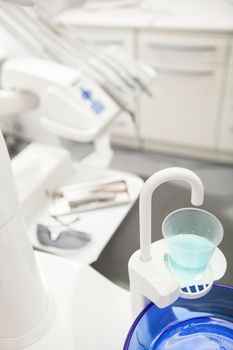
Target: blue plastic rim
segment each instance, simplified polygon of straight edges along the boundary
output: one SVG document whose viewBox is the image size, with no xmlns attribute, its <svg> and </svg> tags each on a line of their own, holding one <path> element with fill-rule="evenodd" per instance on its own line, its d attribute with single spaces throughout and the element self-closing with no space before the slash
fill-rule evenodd
<svg viewBox="0 0 233 350">
<path fill-rule="evenodd" d="M 145 308 L 137 318 L 133 324 L 128 334 L 123 350 L 197 350 L 233 350 L 233 287 L 220 285 L 214 285 L 209 293 L 203 297 L 197 299 L 189 300 L 180 298 L 174 303 L 168 307 L 160 309 L 150 302 Z"/>
</svg>

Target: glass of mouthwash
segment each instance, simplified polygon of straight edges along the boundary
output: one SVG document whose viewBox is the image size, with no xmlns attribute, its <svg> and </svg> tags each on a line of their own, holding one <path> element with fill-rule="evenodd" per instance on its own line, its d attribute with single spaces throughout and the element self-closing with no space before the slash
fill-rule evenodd
<svg viewBox="0 0 233 350">
<path fill-rule="evenodd" d="M 220 243 L 222 241 L 224 232 L 223 227 L 219 219 L 209 212 L 195 208 L 184 208 L 171 212 L 164 220 L 162 226 L 162 233 L 168 244 L 168 254 L 167 261 L 169 269 L 177 280 L 183 284 L 194 283 L 202 278 L 207 268 L 209 262 L 216 248 Z"/>
</svg>

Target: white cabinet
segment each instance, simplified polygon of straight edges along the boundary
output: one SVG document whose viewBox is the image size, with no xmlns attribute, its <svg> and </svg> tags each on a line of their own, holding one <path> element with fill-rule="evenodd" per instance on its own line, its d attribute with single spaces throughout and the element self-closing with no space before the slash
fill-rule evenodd
<svg viewBox="0 0 233 350">
<path fill-rule="evenodd" d="M 222 118 L 220 126 L 219 139 L 219 149 L 223 151 L 228 151 L 232 152 L 233 150 L 233 40 L 232 43 L 231 56 L 229 68 L 227 72 L 227 80 L 226 87 L 225 92 L 226 90 L 223 108 Z"/>
<path fill-rule="evenodd" d="M 151 64 L 156 68 L 158 75 L 156 80 L 152 88 L 153 97 L 149 98 L 145 96 L 141 99 L 140 110 L 140 126 L 141 136 L 145 141 L 160 142 L 168 144 L 187 145 L 187 146 L 210 149 L 216 148 L 216 129 L 218 125 L 220 116 L 219 113 L 223 83 L 224 70 L 223 65 L 225 61 L 228 42 L 227 39 L 215 38 L 196 37 L 184 35 L 177 36 L 173 35 L 154 35 L 145 33 L 140 35 L 139 46 L 139 57 L 144 61 Z"/>
</svg>

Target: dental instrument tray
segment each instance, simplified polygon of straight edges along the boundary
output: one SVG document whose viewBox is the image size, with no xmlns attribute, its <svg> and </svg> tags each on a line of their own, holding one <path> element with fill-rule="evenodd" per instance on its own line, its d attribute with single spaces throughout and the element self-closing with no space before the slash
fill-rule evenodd
<svg viewBox="0 0 233 350">
<path fill-rule="evenodd" d="M 112 180 L 98 181 L 85 183 L 77 185 L 67 186 L 56 190 L 48 194 L 53 197 L 50 214 L 53 216 L 62 216 L 87 211 L 105 208 L 129 203 L 130 199 L 127 184 L 124 179 L 110 179 Z"/>
</svg>

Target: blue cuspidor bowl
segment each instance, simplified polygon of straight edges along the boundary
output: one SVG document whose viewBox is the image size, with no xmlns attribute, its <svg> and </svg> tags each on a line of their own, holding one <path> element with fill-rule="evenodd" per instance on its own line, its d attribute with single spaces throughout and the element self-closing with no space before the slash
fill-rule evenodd
<svg viewBox="0 0 233 350">
<path fill-rule="evenodd" d="M 161 309 L 151 303 L 145 307 L 145 308 L 137 318 L 131 328 L 127 337 L 123 350 L 233 350 L 233 287 L 218 285 L 214 285 L 209 293 L 205 296 L 197 299 L 189 300 L 180 298 L 174 303 L 168 307 Z"/>
</svg>

